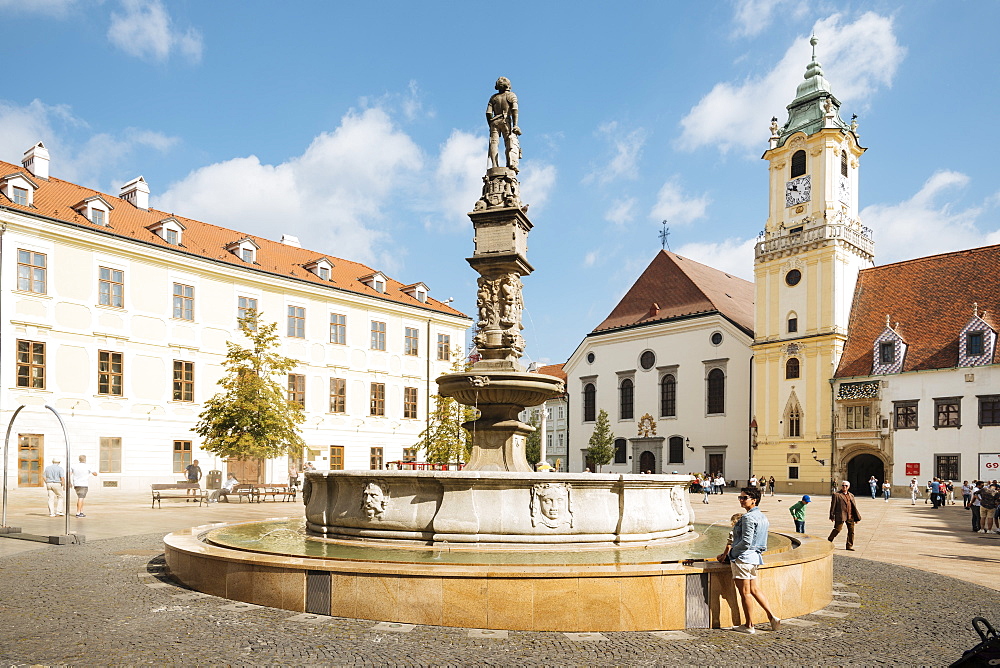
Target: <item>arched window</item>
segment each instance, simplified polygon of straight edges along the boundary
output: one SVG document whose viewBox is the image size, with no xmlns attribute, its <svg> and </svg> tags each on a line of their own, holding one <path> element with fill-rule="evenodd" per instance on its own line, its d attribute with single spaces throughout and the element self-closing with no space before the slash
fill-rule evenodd
<svg viewBox="0 0 1000 668">
<path fill-rule="evenodd" d="M 614 464 L 623 464 L 627 462 L 627 442 L 625 438 L 620 438 L 614 440 L 614 446 L 615 450 L 614 459 Z"/>
<path fill-rule="evenodd" d="M 589 383 L 584 387 L 583 396 L 583 406 L 584 422 L 592 422 L 596 420 L 596 389 L 593 383 Z"/>
<path fill-rule="evenodd" d="M 620 419 L 632 419 L 634 416 L 634 387 L 631 379 L 625 378 L 620 385 Z"/>
<path fill-rule="evenodd" d="M 684 463 L 684 447 L 683 438 L 680 436 L 672 436 L 669 440 L 669 463 Z"/>
<path fill-rule="evenodd" d="M 848 155 L 846 150 L 841 152 L 841 172 L 842 176 L 847 177 L 848 175 Z"/>
<path fill-rule="evenodd" d="M 725 412 L 725 373 L 720 369 L 716 368 L 711 370 L 708 375 L 707 382 L 707 414 L 721 414 Z"/>
<path fill-rule="evenodd" d="M 798 405 L 794 405 L 789 410 L 787 416 L 787 435 L 790 437 L 801 437 L 801 413 Z"/>
<path fill-rule="evenodd" d="M 668 374 L 663 377 L 660 386 L 660 417 L 676 417 L 676 382 L 675 378 L 672 374 Z"/>
<path fill-rule="evenodd" d="M 800 364 L 798 358 L 790 358 L 786 363 L 786 379 L 796 379 L 800 377 Z"/>
<path fill-rule="evenodd" d="M 797 333 L 797 314 L 793 313 L 790 313 L 787 319 L 787 333 Z"/>
<path fill-rule="evenodd" d="M 803 150 L 798 150 L 793 155 L 791 159 L 791 166 L 790 177 L 793 178 L 806 174 L 806 152 Z"/>
</svg>

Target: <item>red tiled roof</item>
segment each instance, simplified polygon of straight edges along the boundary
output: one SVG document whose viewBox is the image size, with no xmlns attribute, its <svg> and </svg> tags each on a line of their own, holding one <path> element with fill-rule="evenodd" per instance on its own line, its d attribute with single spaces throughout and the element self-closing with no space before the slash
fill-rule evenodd
<svg viewBox="0 0 1000 668">
<path fill-rule="evenodd" d="M 34 194 L 34 207 L 16 205 L 0 193 L 0 206 L 32 215 L 38 215 L 99 232 L 135 240 L 192 255 L 244 268 L 297 279 L 358 294 L 460 317 L 468 317 L 450 306 L 428 297 L 425 303 L 401 291 L 403 284 L 387 277 L 386 293 L 380 293 L 359 281 L 360 277 L 373 274 L 377 270 L 359 263 L 228 229 L 154 209 L 142 210 L 123 199 L 105 194 L 57 178 L 33 179 L 39 185 Z M 72 208 L 81 201 L 99 195 L 113 207 L 108 226 L 96 225 Z M 171 216 L 185 227 L 181 246 L 170 245 L 146 227 Z M 249 265 L 227 250 L 226 246 L 244 239 L 250 239 L 259 246 L 255 265 Z M 331 281 L 325 281 L 302 267 L 319 256 L 329 257 L 334 266 L 331 272 Z M 0 178 L 15 172 L 24 172 L 23 167 L 0 161 Z"/>
<path fill-rule="evenodd" d="M 548 365 L 538 368 L 538 373 L 557 377 L 564 381 L 568 378 L 563 368 L 565 363 L 561 363 L 559 364 Z"/>
<path fill-rule="evenodd" d="M 849 334 L 835 377 L 867 376 L 871 374 L 873 342 L 885 330 L 887 314 L 907 345 L 902 371 L 950 368 L 958 366 L 959 336 L 962 329 L 973 317 L 973 304 L 977 302 L 979 315 L 995 330 L 1000 314 L 1000 244 L 985 247 L 926 257 L 862 270 L 859 274 L 849 322 Z M 993 363 L 1000 357 L 995 350 Z"/>
<path fill-rule="evenodd" d="M 592 333 L 717 312 L 731 320 L 749 335 L 753 336 L 754 287 L 752 283 L 662 249 L 607 318 L 594 329 Z"/>
</svg>

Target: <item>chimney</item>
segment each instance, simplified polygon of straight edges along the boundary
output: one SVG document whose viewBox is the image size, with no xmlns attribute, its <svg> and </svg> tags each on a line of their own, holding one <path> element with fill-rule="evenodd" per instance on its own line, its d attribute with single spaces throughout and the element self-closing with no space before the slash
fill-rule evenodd
<svg viewBox="0 0 1000 668">
<path fill-rule="evenodd" d="M 298 237 L 291 235 L 287 234 L 283 234 L 280 241 L 283 244 L 299 248 L 301 248 L 301 244 Z"/>
<path fill-rule="evenodd" d="M 120 190 L 120 197 L 126 201 L 132 204 L 138 209 L 149 210 L 149 188 L 143 177 L 139 176 L 122 186 Z"/>
<path fill-rule="evenodd" d="M 39 142 L 24 153 L 22 164 L 33 176 L 43 179 L 49 179 L 49 165 L 50 157 L 48 151 L 42 142 Z"/>
<path fill-rule="evenodd" d="M 648 317 L 654 317 L 658 315 L 660 309 L 657 303 L 653 302 L 655 303 L 651 303 L 648 314 Z"/>
</svg>

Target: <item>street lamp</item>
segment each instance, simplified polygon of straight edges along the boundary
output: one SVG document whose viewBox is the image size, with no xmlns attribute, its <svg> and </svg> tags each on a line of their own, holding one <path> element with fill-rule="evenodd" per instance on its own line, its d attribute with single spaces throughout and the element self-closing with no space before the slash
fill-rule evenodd
<svg viewBox="0 0 1000 668">
<path fill-rule="evenodd" d="M 685 440 L 685 444 L 688 449 L 693 452 L 694 452 L 695 448 L 694 447 L 690 445 L 690 439 L 686 437 Z"/>
<path fill-rule="evenodd" d="M 825 459 L 820 459 L 817 457 L 818 453 L 816 449 L 814 448 L 813 448 L 811 453 L 815 461 L 817 461 L 820 465 L 825 466 L 826 464 Z"/>
</svg>

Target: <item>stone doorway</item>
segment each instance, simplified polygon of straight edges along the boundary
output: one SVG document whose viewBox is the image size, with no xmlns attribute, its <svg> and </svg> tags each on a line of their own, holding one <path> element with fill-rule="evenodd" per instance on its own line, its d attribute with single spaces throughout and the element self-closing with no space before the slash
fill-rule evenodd
<svg viewBox="0 0 1000 668">
<path fill-rule="evenodd" d="M 708 474 L 713 476 L 717 474 L 725 471 L 725 455 L 721 453 L 708 453 L 708 467 L 706 471 Z"/>
<path fill-rule="evenodd" d="M 640 456 L 639 461 L 639 465 L 640 473 L 648 471 L 653 473 L 657 473 L 656 464 L 656 457 L 651 451 L 643 451 Z"/>
<path fill-rule="evenodd" d="M 262 476 L 264 469 L 263 460 L 239 460 L 231 459 L 227 461 L 227 473 L 234 473 L 240 483 L 249 483 L 253 484 L 265 482 Z"/>
<path fill-rule="evenodd" d="M 885 471 L 884 464 L 880 458 L 872 454 L 858 454 L 848 461 L 846 478 L 851 484 L 851 492 L 857 496 L 870 496 L 869 480 L 873 475 L 879 482 L 879 492 L 885 479 Z M 839 481 L 834 481 L 834 484 L 839 486 Z"/>
</svg>

